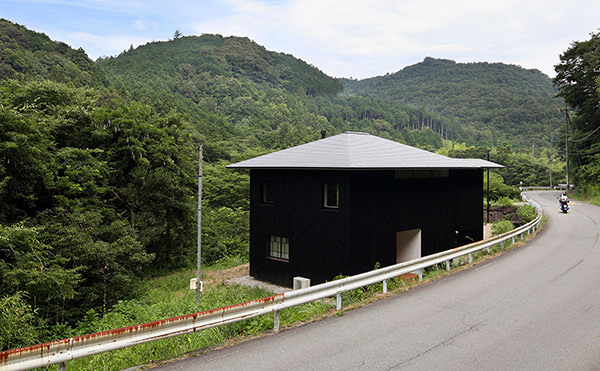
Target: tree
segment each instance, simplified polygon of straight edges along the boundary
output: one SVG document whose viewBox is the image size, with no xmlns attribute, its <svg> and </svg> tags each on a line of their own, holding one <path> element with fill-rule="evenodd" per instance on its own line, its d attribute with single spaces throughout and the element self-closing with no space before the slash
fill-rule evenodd
<svg viewBox="0 0 600 371">
<path fill-rule="evenodd" d="M 197 160 L 194 133 L 188 122 L 176 114 L 159 115 L 149 106 L 141 104 L 106 104 L 106 100 L 97 100 L 102 93 L 47 81 L 0 83 L 0 262 L 0 296 L 26 292 L 24 298 L 42 319 L 54 324 L 63 321 L 73 323 L 90 308 L 106 309 L 120 300 L 130 298 L 144 273 L 153 261 L 161 270 L 183 265 L 193 258 L 196 217 L 196 201 L 195 197 Z"/>
<path fill-rule="evenodd" d="M 174 33 L 173 37 L 174 39 L 178 39 L 182 37 L 184 35 L 178 30 L 177 29 Z"/>
<path fill-rule="evenodd" d="M 600 79 L 600 33 L 592 33 L 589 40 L 574 42 L 569 49 L 560 56 L 561 61 L 555 68 L 557 75 L 554 82 L 567 105 L 575 111 L 567 129 L 570 137 L 569 149 L 572 172 L 576 180 L 583 188 L 596 187 L 600 180 L 600 108 L 598 104 L 600 93 L 598 86 Z"/>
<path fill-rule="evenodd" d="M 32 345 L 39 342 L 41 337 L 39 328 L 40 322 L 35 312 L 31 307 L 24 299 L 25 294 L 18 292 L 12 295 L 0 297 L 0 351 Z"/>
<path fill-rule="evenodd" d="M 79 273 L 80 268 L 67 268 L 69 259 L 61 253 L 41 240 L 39 227 L 26 227 L 22 222 L 9 227 L 0 225 L 0 295 L 19 295 L 19 292 L 27 292 L 30 300 L 40 309 L 38 315 L 44 318 L 50 318 L 56 321 L 64 319 L 62 310 L 58 309 L 64 304 L 65 300 L 71 299 L 76 295 L 81 277 Z"/>
</svg>

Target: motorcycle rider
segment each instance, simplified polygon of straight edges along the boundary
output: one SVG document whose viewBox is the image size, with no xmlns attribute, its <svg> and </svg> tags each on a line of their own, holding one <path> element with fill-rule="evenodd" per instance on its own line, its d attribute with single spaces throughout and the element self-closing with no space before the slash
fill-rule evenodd
<svg viewBox="0 0 600 371">
<path fill-rule="evenodd" d="M 569 200 L 567 195 L 566 192 L 563 192 L 559 199 L 559 203 L 562 209 L 563 204 L 567 204 L 568 207 Z"/>
</svg>

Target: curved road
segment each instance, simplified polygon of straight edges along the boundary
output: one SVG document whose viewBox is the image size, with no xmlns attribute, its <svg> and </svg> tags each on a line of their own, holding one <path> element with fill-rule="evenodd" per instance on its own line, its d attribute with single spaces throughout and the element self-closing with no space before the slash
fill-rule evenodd
<svg viewBox="0 0 600 371">
<path fill-rule="evenodd" d="M 530 242 L 501 256 L 436 281 L 349 312 L 340 317 L 330 317 L 324 320 L 159 367 L 168 370 L 354 370 L 585 370 L 600 369 L 600 246 L 599 238 L 600 208 L 579 202 L 572 203 L 570 214 L 560 214 L 557 203 L 558 192 L 534 192 L 528 194 L 542 206 L 548 219 L 545 228 Z"/>
</svg>

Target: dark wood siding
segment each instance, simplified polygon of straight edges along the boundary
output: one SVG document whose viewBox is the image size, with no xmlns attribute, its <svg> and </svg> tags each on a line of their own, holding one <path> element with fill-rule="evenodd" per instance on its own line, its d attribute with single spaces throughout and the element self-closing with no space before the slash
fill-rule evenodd
<svg viewBox="0 0 600 371">
<path fill-rule="evenodd" d="M 438 252 L 482 238 L 482 213 L 483 181 L 482 170 L 450 170 L 447 177 L 420 179 L 396 179 L 394 170 L 351 171 L 270 170 L 251 170 L 251 210 L 250 273 L 255 278 L 291 287 L 295 275 L 310 278 L 312 284 L 322 283 L 339 275 L 352 275 L 373 269 L 375 265 L 386 266 L 396 263 L 396 232 L 413 229 L 422 229 L 422 256 Z M 288 237 L 290 242 L 289 262 L 267 258 L 267 239 L 269 235 Z M 323 208 L 323 186 L 326 182 L 339 184 L 340 204 L 338 209 Z M 268 181 L 274 203 L 266 204 L 261 202 L 262 184 Z"/>
</svg>

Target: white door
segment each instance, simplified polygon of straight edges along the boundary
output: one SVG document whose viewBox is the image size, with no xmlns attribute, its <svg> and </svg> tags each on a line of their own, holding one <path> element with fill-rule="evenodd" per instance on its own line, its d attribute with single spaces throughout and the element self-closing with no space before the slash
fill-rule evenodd
<svg viewBox="0 0 600 371">
<path fill-rule="evenodd" d="M 396 247 L 396 263 L 399 263 L 412 260 L 421 257 L 421 229 L 412 229 L 414 230 L 401 231 L 396 233 L 397 238 Z"/>
</svg>

